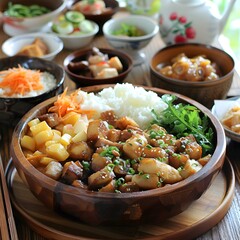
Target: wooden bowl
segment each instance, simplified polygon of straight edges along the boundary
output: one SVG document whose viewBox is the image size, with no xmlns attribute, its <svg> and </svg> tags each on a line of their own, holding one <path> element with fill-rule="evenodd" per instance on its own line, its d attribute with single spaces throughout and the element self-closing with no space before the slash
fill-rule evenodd
<svg viewBox="0 0 240 240">
<path fill-rule="evenodd" d="M 123 70 L 122 71 L 118 76 L 109 78 L 101 78 L 95 79 L 97 78 L 81 75 L 81 73 L 75 72 L 69 69 L 69 63 L 72 62 L 77 62 L 82 61 L 87 59 L 93 51 L 92 49 L 82 50 L 76 51 L 70 54 L 65 58 L 63 63 L 64 67 L 65 70 L 69 78 L 76 83 L 77 87 L 81 87 L 88 86 L 103 84 L 111 84 L 122 83 L 132 69 L 133 67 L 133 62 L 130 56 L 120 51 L 112 49 L 99 48 L 100 52 L 105 53 L 103 54 L 108 54 L 109 58 L 112 57 L 117 56 L 120 60 L 123 66 Z"/>
<path fill-rule="evenodd" d="M 57 64 L 53 62 L 38 58 L 34 58 L 23 56 L 15 56 L 13 57 L 8 57 L 0 59 L 0 70 L 6 70 L 10 68 L 17 67 L 20 65 L 28 69 L 44 71 L 51 73 L 55 77 L 57 81 L 56 85 L 51 89 L 39 95 L 31 97 L 18 98 L 14 97 L 15 98 L 9 97 L 0 97 L 0 123 L 9 125 L 14 126 L 24 114 L 36 105 L 47 99 L 60 94 L 63 90 L 63 85 L 65 78 L 65 73 L 63 68 Z"/>
<path fill-rule="evenodd" d="M 230 88 L 232 83 L 234 71 L 234 61 L 231 56 L 222 50 L 209 45 L 189 43 L 186 44 L 180 44 L 168 46 L 164 48 L 159 50 L 153 57 L 150 64 L 150 71 L 151 81 L 153 86 L 176 92 L 182 94 L 191 98 L 199 102 L 210 109 L 213 105 L 215 99 L 225 99 Z M 194 57 L 198 55 L 205 55 L 211 62 L 215 62 L 221 71 L 221 77 L 217 80 L 196 82 L 190 81 L 180 80 L 167 77 L 159 73 L 156 67 L 160 64 L 165 65 L 171 63 L 171 59 L 184 52 L 189 58 Z"/>
<path fill-rule="evenodd" d="M 186 209 L 192 202 L 200 197 L 208 188 L 223 166 L 226 148 L 226 143 L 224 131 L 221 124 L 209 110 L 197 102 L 179 94 L 175 94 L 181 103 L 189 103 L 196 106 L 202 112 L 208 116 L 210 120 L 210 124 L 214 132 L 214 143 L 216 147 L 209 162 L 199 171 L 181 182 L 156 189 L 132 193 L 127 193 L 121 194 L 111 193 L 95 192 L 74 187 L 56 181 L 48 177 L 39 171 L 25 158 L 20 145 L 20 139 L 25 134 L 27 127 L 27 123 L 34 118 L 46 112 L 56 99 L 56 97 L 48 100 L 40 104 L 28 112 L 21 120 L 15 129 L 12 139 L 11 150 L 11 155 L 15 166 L 22 179 L 36 197 L 47 206 L 60 214 L 63 213 L 83 222 L 93 225 L 102 224 L 119 224 L 124 225 L 133 224 L 137 224 L 142 221 L 147 222 L 151 221 L 151 223 L 163 221 L 167 218 L 178 214 Z M 113 85 L 100 85 L 85 88 L 81 89 L 88 92 L 96 92 Z M 166 93 L 173 93 L 165 90 L 154 88 L 145 88 L 155 92 L 160 96 Z"/>
</svg>

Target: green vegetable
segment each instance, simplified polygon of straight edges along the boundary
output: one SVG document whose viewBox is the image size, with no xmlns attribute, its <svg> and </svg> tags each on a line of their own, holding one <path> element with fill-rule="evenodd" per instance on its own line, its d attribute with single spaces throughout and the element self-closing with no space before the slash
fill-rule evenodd
<svg viewBox="0 0 240 240">
<path fill-rule="evenodd" d="M 8 9 L 6 10 L 5 14 L 12 17 L 22 18 L 25 17 L 33 17 L 42 15 L 47 13 L 50 12 L 50 9 L 47 8 L 42 6 L 36 5 L 36 4 L 28 6 L 21 4 L 14 4 L 10 2 L 8 5 Z"/>
<path fill-rule="evenodd" d="M 66 20 L 72 23 L 79 23 L 85 19 L 85 16 L 81 13 L 77 11 L 70 11 L 66 12 L 65 16 Z"/>
<path fill-rule="evenodd" d="M 181 103 L 177 104 L 172 103 L 178 98 L 173 95 L 166 94 L 161 97 L 163 101 L 169 105 L 161 114 L 157 114 L 153 109 L 153 113 L 154 119 L 151 124 L 157 124 L 163 127 L 170 133 L 174 134 L 178 138 L 186 136 L 190 134 L 194 135 L 198 143 L 202 146 L 203 150 L 203 155 L 206 155 L 208 153 L 212 153 L 214 149 L 213 140 L 213 136 L 214 134 L 212 129 L 210 126 L 208 117 L 206 115 L 200 116 L 200 110 L 194 106 L 187 104 L 185 105 Z"/>
<path fill-rule="evenodd" d="M 65 34 L 66 35 L 72 33 L 74 31 L 74 27 L 73 27 L 72 23 L 66 21 L 62 21 L 58 23 L 54 23 L 52 26 L 52 30 L 57 33 L 61 34 Z"/>
<path fill-rule="evenodd" d="M 108 157 L 112 159 L 113 157 L 114 159 L 114 155 L 113 151 L 114 151 L 119 153 L 120 151 L 117 147 L 113 146 L 108 146 L 110 147 L 106 147 L 100 154 L 100 156 L 104 157 Z"/>
<path fill-rule="evenodd" d="M 120 36 L 118 35 L 123 36 L 134 37 L 143 36 L 145 34 L 142 30 L 137 27 L 133 25 L 125 24 L 127 23 L 122 23 L 120 28 L 112 32 L 114 33 L 111 34 L 115 35 Z"/>
</svg>

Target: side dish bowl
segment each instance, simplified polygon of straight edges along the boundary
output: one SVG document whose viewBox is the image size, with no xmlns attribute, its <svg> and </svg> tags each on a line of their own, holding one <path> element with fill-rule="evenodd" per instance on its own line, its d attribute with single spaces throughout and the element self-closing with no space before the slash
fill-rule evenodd
<svg viewBox="0 0 240 240">
<path fill-rule="evenodd" d="M 46 54 L 42 56 L 39 57 L 46 60 L 53 60 L 57 54 L 61 52 L 63 48 L 63 43 L 61 39 L 51 34 L 45 33 L 26 33 L 28 34 L 24 34 L 12 37 L 6 40 L 2 45 L 2 50 L 4 54 L 10 57 L 17 55 L 20 50 L 24 47 L 33 43 L 36 38 L 38 38 L 42 40 L 46 45 L 48 49 Z"/>
<path fill-rule="evenodd" d="M 29 0 L 12 0 L 11 3 L 14 4 L 22 4 L 28 6 L 33 5 L 31 4 L 36 4 L 40 6 L 46 7 L 51 10 L 49 12 L 39 16 L 31 17 L 12 17 L 5 14 L 3 14 L 4 30 L 9 35 L 13 36 L 19 33 L 19 32 L 24 33 L 32 32 L 41 30 L 43 28 L 56 17 L 65 9 L 67 1 L 63 0 L 56 0 L 52 1 L 44 0 L 35 0 L 34 2 Z M 4 12 L 7 10 L 9 1 L 5 1 L 5 5 L 1 6 L 3 7 L 2 11 Z"/>
<path fill-rule="evenodd" d="M 13 134 L 11 146 L 11 155 L 15 166 L 24 183 L 28 186 L 35 196 L 47 206 L 60 214 L 63 213 L 71 216 L 83 222 L 94 225 L 99 224 L 119 224 L 123 225 L 132 224 L 136 224 L 141 221 L 152 222 L 162 221 L 169 217 L 176 215 L 185 210 L 192 202 L 200 197 L 208 188 L 221 169 L 223 165 L 225 157 L 226 142 L 223 128 L 220 123 L 209 110 L 197 102 L 179 94 L 156 88 L 145 88 L 155 92 L 160 96 L 167 93 L 175 94 L 178 98 L 178 102 L 189 103 L 195 106 L 210 119 L 210 124 L 214 133 L 214 144 L 216 147 L 209 162 L 199 171 L 186 179 L 175 184 L 167 185 L 164 187 L 145 191 L 121 194 L 113 193 L 96 192 L 70 186 L 54 180 L 48 177 L 36 169 L 24 156 L 20 143 L 21 138 L 26 132 L 28 122 L 42 114 L 46 113 L 47 109 L 56 101 L 56 97 L 43 102 L 29 111 L 19 122 Z M 114 85 L 98 85 L 81 89 L 88 92 L 98 92 L 105 88 Z"/>
<path fill-rule="evenodd" d="M 32 108 L 37 104 L 45 100 L 61 93 L 63 89 L 63 85 L 65 77 L 65 73 L 63 68 L 57 64 L 51 61 L 44 60 L 39 58 L 33 58 L 22 56 L 16 56 L 10 57 L 0 59 L 0 71 L 7 70 L 10 68 L 17 68 L 19 65 L 27 69 L 35 70 L 39 70 L 42 72 L 48 72 L 52 74 L 55 78 L 57 82 L 56 81 L 56 86 L 39 95 L 31 97 L 18 98 L 14 97 L 0 97 L 0 123 L 9 124 L 14 126 L 24 114 Z"/>
<path fill-rule="evenodd" d="M 49 31 L 53 34 L 57 36 L 62 40 L 64 44 L 64 48 L 70 50 L 75 50 L 88 46 L 91 42 L 96 34 L 98 33 L 99 29 L 99 28 L 98 24 L 92 21 L 91 20 L 91 24 L 93 28 L 93 31 L 91 32 L 82 34 L 74 35 L 60 34 L 52 31 L 52 29 Z"/>
<path fill-rule="evenodd" d="M 145 16 L 137 15 L 128 15 L 123 17 L 111 19 L 106 22 L 103 26 L 103 33 L 106 39 L 111 46 L 119 50 L 122 50 L 130 54 L 133 58 L 136 65 L 144 62 L 143 52 L 141 56 L 139 51 L 148 45 L 154 36 L 158 33 L 159 29 L 158 25 L 150 18 Z M 114 34 L 115 31 L 119 31 L 119 29 L 122 29 L 124 24 L 130 28 L 135 28 L 143 32 L 140 36 L 128 36 L 124 34 L 122 35 L 118 35 Z"/>
<path fill-rule="evenodd" d="M 72 53 L 71 53 L 65 58 L 63 63 L 66 73 L 71 80 L 75 82 L 78 87 L 82 87 L 87 86 L 103 84 L 111 84 L 122 83 L 132 69 L 133 67 L 133 63 L 131 57 L 130 57 L 126 54 L 120 51 L 112 49 L 99 48 L 100 52 L 109 56 L 110 57 L 108 58 L 117 56 L 121 62 L 123 66 L 123 70 L 122 71 L 118 76 L 107 78 L 99 78 L 97 79 L 93 77 L 81 75 L 81 73 L 75 72 L 74 72 L 68 67 L 71 62 L 75 63 L 81 61 L 86 61 L 87 58 L 92 54 L 93 50 L 91 49 L 76 51 Z"/>
<path fill-rule="evenodd" d="M 212 107 L 215 99 L 225 99 L 230 88 L 232 83 L 234 71 L 234 61 L 232 57 L 224 51 L 215 47 L 208 45 L 200 44 L 188 43 L 186 44 L 180 44 L 168 46 L 161 49 L 153 56 L 150 65 L 150 71 L 151 81 L 153 86 L 180 93 L 189 97 L 201 103 L 208 108 Z M 164 66 L 170 64 L 171 66 L 171 60 L 181 53 L 185 53 L 188 58 L 192 58 L 200 55 L 204 56 L 212 62 L 216 64 L 221 73 L 219 79 L 215 80 L 199 81 L 193 81 L 181 80 L 172 78 L 165 76 L 158 71 L 158 66 Z"/>
</svg>

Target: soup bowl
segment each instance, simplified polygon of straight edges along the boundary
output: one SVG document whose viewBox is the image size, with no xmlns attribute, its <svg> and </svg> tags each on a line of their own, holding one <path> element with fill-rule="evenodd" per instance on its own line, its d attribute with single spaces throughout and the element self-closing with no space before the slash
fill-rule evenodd
<svg viewBox="0 0 240 240">
<path fill-rule="evenodd" d="M 200 102 L 200 103 L 209 108 L 213 107 L 214 100 L 219 99 L 225 99 L 231 86 L 233 80 L 234 70 L 234 61 L 232 57 L 227 53 L 223 50 L 210 45 L 190 43 L 184 44 L 178 44 L 165 47 L 157 51 L 152 58 L 150 65 L 150 73 L 151 81 L 153 86 L 180 93 Z M 197 56 L 203 56 L 216 66 L 219 72 L 218 71 L 219 79 L 205 80 L 206 81 L 200 80 L 199 81 L 193 80 L 187 80 L 186 78 L 180 79 L 163 75 L 159 70 L 163 67 L 167 65 L 172 65 L 172 60 L 180 54 L 184 53 L 188 58 L 193 58 Z"/>
</svg>

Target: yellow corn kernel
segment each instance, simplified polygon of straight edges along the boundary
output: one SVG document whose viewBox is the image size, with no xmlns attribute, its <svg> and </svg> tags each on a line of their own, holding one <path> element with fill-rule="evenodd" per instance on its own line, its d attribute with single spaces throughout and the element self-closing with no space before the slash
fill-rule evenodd
<svg viewBox="0 0 240 240">
<path fill-rule="evenodd" d="M 83 141 L 87 141 L 87 132 L 82 129 L 82 130 L 77 133 L 72 139 L 72 142 L 76 143 L 77 142 Z"/>
<path fill-rule="evenodd" d="M 39 123 L 35 125 L 34 124 L 31 128 L 30 126 L 30 129 L 33 135 L 34 136 L 41 132 L 42 131 L 47 130 L 51 130 L 51 129 L 47 123 L 46 121 L 43 121 Z"/>
<path fill-rule="evenodd" d="M 75 135 L 74 130 L 74 126 L 73 128 L 72 124 L 67 124 L 63 126 L 62 133 L 63 134 L 67 133 L 68 134 L 72 136 L 74 136 Z"/>
<path fill-rule="evenodd" d="M 29 122 L 28 121 L 28 126 L 31 127 L 38 124 L 39 122 L 40 124 L 40 120 L 37 118 L 34 119 Z"/>
<path fill-rule="evenodd" d="M 52 140 L 53 136 L 53 133 L 51 129 L 47 129 L 47 130 L 40 131 L 39 133 L 34 136 L 35 141 L 38 146 L 39 146 L 50 140 Z"/>
<path fill-rule="evenodd" d="M 63 134 L 59 141 L 64 147 L 67 147 L 70 143 L 71 142 L 72 136 L 66 133 L 64 134 Z"/>
<path fill-rule="evenodd" d="M 48 157 L 42 157 L 39 162 L 40 164 L 44 165 L 48 165 L 51 161 L 55 161 L 55 159 Z"/>
<path fill-rule="evenodd" d="M 22 147 L 26 149 L 31 150 L 33 152 L 35 151 L 35 147 L 36 147 L 35 141 L 32 137 L 25 135 L 24 135 L 21 140 L 20 142 Z"/>
<path fill-rule="evenodd" d="M 51 139 L 53 140 L 46 141 L 45 143 L 45 147 L 47 147 L 51 145 L 51 144 L 55 144 L 60 142 L 56 140 Z"/>
<path fill-rule="evenodd" d="M 59 141 L 61 137 L 61 132 L 55 129 L 52 129 L 53 135 L 53 136 L 52 140 L 55 141 Z"/>
<path fill-rule="evenodd" d="M 46 147 L 46 151 L 49 156 L 57 160 L 58 161 L 65 161 L 69 156 L 69 154 L 64 146 L 60 143 L 54 143 L 56 144 L 52 144 Z"/>
<path fill-rule="evenodd" d="M 81 115 L 75 112 L 71 112 L 67 113 L 62 119 L 62 123 L 65 124 L 63 125 L 70 124 L 74 125 L 76 121 L 80 118 Z"/>
</svg>

